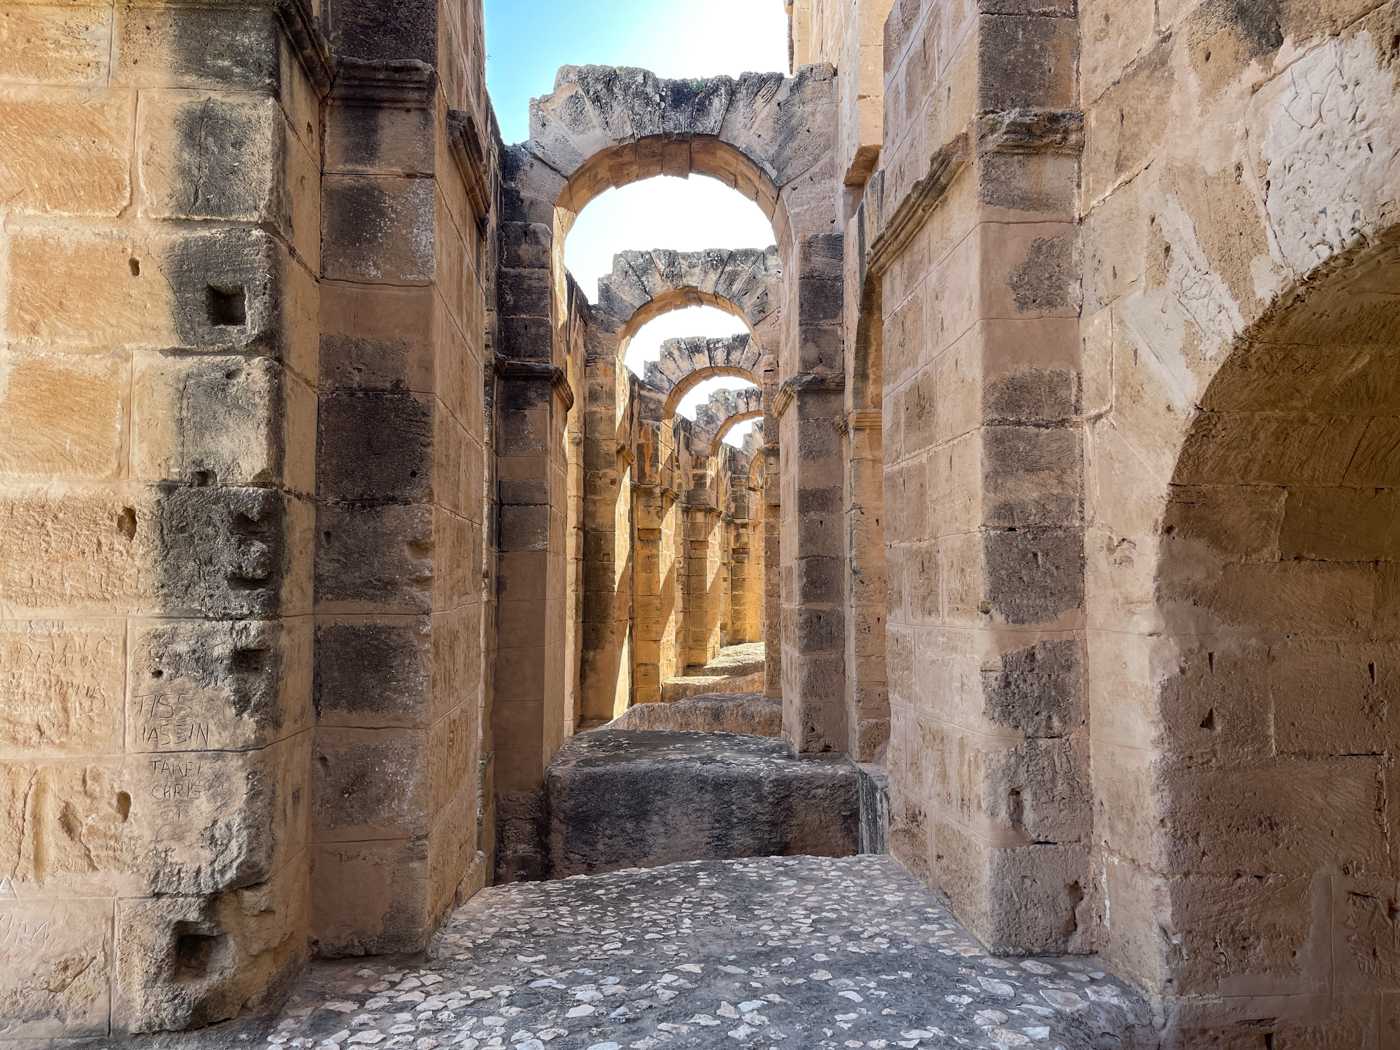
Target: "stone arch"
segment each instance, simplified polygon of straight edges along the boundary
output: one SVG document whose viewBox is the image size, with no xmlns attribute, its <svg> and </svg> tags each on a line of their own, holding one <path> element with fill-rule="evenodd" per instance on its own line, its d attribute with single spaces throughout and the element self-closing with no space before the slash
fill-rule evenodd
<svg viewBox="0 0 1400 1050">
<path fill-rule="evenodd" d="M 738 390 L 718 390 L 712 393 L 710 400 L 697 409 L 691 443 L 697 448 L 704 447 L 712 458 L 726 434 L 736 425 L 763 416 L 762 391 L 755 387 Z"/>
<path fill-rule="evenodd" d="M 663 343 L 661 357 L 656 361 L 647 363 L 642 383 L 664 398 L 661 412 L 662 420 L 673 417 L 680 402 L 691 389 L 706 378 L 729 377 L 746 379 L 762 389 L 765 373 L 761 366 L 763 354 L 760 346 L 748 334 L 726 338 L 694 337 L 668 340 Z"/>
<path fill-rule="evenodd" d="M 720 180 L 756 202 L 772 220 L 779 246 L 790 242 L 793 235 L 782 190 L 828 157 L 829 145 L 807 130 L 828 122 L 836 104 L 834 71 L 828 66 L 805 66 L 792 78 L 775 73 L 693 80 L 664 80 L 642 69 L 567 65 L 558 71 L 553 94 L 531 101 L 529 142 L 518 148 L 554 175 L 546 192 L 553 206 L 552 229 L 561 242 L 582 208 L 602 191 L 654 176 L 702 174 Z"/>
<path fill-rule="evenodd" d="M 626 251 L 614 256 L 612 272 L 599 280 L 598 301 L 592 316 L 600 329 L 618 336 L 618 355 L 623 358 L 632 337 L 648 322 L 670 311 L 695 306 L 714 306 L 744 320 L 755 340 L 762 342 L 758 327 L 777 312 L 781 271 L 776 247 L 764 249 L 710 250 L 701 252 L 649 251 Z"/>
<path fill-rule="evenodd" d="M 1162 755 L 1153 766 L 1154 804 L 1170 834 L 1133 859 L 1155 879 L 1170 883 L 1169 916 L 1138 935 L 1151 943 L 1159 923 L 1181 932 L 1182 943 L 1156 945 L 1166 980 L 1183 995 L 1210 996 L 1226 983 L 1273 981 L 1280 988 L 1333 988 L 1364 972 L 1392 935 L 1373 920 L 1375 911 L 1392 915 L 1398 901 L 1393 888 L 1377 894 L 1375 881 L 1399 875 L 1376 794 L 1385 794 L 1400 736 L 1384 709 L 1400 692 L 1400 462 L 1400 296 L 1400 238 L 1393 234 L 1333 258 L 1247 327 L 1206 387 L 1184 436 L 1157 529 L 1152 663 L 1167 669 L 1151 682 Z M 1222 953 L 1216 926 L 1185 921 L 1191 914 L 1231 914 L 1232 942 Z M 1340 1005 L 1320 998 L 1310 1007 L 1322 1017 Z M 1325 921 L 1308 900 L 1331 901 Z M 1350 930 L 1344 944 L 1331 937 L 1335 925 Z M 1394 979 L 1375 986 L 1394 993 Z"/>
<path fill-rule="evenodd" d="M 493 397 L 502 440 L 497 449 L 499 485 L 497 508 L 498 596 L 509 594 L 513 636 L 540 640 L 513 654 L 522 664 L 547 668 L 542 683 L 531 682 L 528 696 L 492 708 L 497 748 L 531 758 L 496 779 L 501 806 L 535 807 L 543 781 L 537 755 L 547 759 L 562 737 L 564 678 L 571 656 L 551 650 L 546 639 L 563 638 L 562 555 L 553 531 L 545 539 L 537 523 L 547 519 L 568 522 L 568 493 L 560 463 L 572 393 L 562 365 L 569 355 L 565 309 L 569 279 L 563 264 L 563 243 L 580 210 L 601 192 L 660 174 L 712 176 L 756 202 L 770 219 L 789 283 L 783 297 L 812 304 L 781 329 L 772 362 L 782 358 L 789 377 L 816 371 L 824 377 L 805 397 L 827 397 L 840 370 L 830 333 L 840 321 L 828 308 L 839 282 L 831 268 L 841 241 L 831 186 L 836 175 L 832 146 L 837 100 L 835 71 L 827 65 L 800 68 L 794 76 L 749 73 L 737 79 L 663 80 L 642 69 L 562 67 L 551 95 L 531 102 L 530 139 L 502 151 L 495 351 L 500 388 Z M 616 349 L 590 345 L 581 411 L 596 413 L 602 430 L 622 419 L 624 384 L 614 370 Z M 593 491 L 622 493 L 631 461 L 616 441 L 612 454 L 591 459 L 583 481 Z M 706 363 L 707 375 L 741 375 L 762 386 L 761 345 L 745 334 L 747 349 L 721 365 Z M 671 409 L 700 372 L 660 376 Z M 792 469 L 812 475 L 797 486 L 819 486 L 830 473 L 804 461 Z M 614 404 L 594 406 L 588 394 L 612 389 Z M 793 694 L 807 701 L 806 672 L 793 679 Z M 515 844 L 502 844 L 497 863 L 508 870 Z M 642 382 L 639 408 L 647 408 L 646 384 Z M 795 593 L 794 609 L 808 600 Z"/>
</svg>

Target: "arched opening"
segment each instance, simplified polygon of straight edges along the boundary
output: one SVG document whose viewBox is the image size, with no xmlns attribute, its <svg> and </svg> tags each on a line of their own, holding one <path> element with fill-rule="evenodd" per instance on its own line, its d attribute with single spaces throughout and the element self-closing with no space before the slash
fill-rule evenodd
<svg viewBox="0 0 1400 1050">
<path fill-rule="evenodd" d="M 1352 987 L 1393 995 L 1397 981 L 1379 961 L 1394 954 L 1397 868 L 1390 833 L 1389 783 L 1399 740 L 1393 710 L 1400 688 L 1400 300 L 1400 253 L 1393 243 L 1337 262 L 1247 331 L 1208 386 L 1177 461 L 1160 527 L 1155 599 L 1170 654 L 1155 683 L 1162 755 L 1152 772 L 1161 836 L 1114 846 L 1163 886 L 1162 914 L 1137 933 L 1146 979 L 1178 996 L 1216 1000 L 1236 989 L 1268 988 L 1271 995 L 1298 996 L 1319 1019 L 1342 1002 L 1333 992 Z"/>
<path fill-rule="evenodd" d="M 577 613 L 579 628 L 569 634 L 577 704 L 565 708 L 569 729 L 606 724 L 635 703 L 678 698 L 700 686 L 681 679 L 719 677 L 724 685 L 763 688 L 762 675 L 691 675 L 719 657 L 733 631 L 734 551 L 742 551 L 740 631 L 749 661 L 763 662 L 762 607 L 751 600 L 768 589 L 752 584 L 747 573 L 765 571 L 750 511 L 763 515 L 763 500 L 749 500 L 747 473 L 753 454 L 718 443 L 678 412 L 721 379 L 749 385 L 756 414 L 760 414 L 761 346 L 778 344 L 776 248 L 719 245 L 697 253 L 664 250 L 613 252 L 610 272 L 597 277 L 598 305 L 591 313 L 594 330 L 584 354 L 585 394 L 570 418 L 578 420 L 577 466 L 570 469 L 571 535 L 576 537 L 568 606 Z M 666 340 L 628 369 L 624 364 L 635 341 L 651 326 L 667 327 L 688 337 Z M 725 333 L 707 338 L 683 327 L 699 313 L 724 322 L 694 327 Z M 568 230 L 587 231 L 588 214 L 574 211 Z M 745 476 L 736 487 L 729 477 L 735 470 Z M 563 287 L 576 288 L 570 273 Z"/>
</svg>

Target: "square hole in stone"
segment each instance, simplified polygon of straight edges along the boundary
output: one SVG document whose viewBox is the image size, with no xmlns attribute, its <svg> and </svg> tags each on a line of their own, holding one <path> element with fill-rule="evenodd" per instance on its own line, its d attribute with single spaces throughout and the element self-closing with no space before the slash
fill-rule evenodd
<svg viewBox="0 0 1400 1050">
<path fill-rule="evenodd" d="M 206 290 L 206 300 L 209 325 L 220 327 L 238 327 L 246 324 L 246 300 L 245 289 L 240 286 L 229 286 L 225 287 L 209 285 Z"/>
</svg>

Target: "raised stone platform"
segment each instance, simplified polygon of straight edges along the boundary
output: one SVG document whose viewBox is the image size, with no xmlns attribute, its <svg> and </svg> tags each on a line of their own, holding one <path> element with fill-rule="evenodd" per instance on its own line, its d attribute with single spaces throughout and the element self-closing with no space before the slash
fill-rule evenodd
<svg viewBox="0 0 1400 1050">
<path fill-rule="evenodd" d="M 782 703 L 780 698 L 765 697 L 760 690 L 740 693 L 717 693 L 703 694 L 670 703 L 637 704 L 607 725 L 612 729 L 712 732 L 778 737 L 782 735 Z"/>
<path fill-rule="evenodd" d="M 702 666 L 695 665 L 687 668 L 684 674 L 666 681 L 662 684 L 661 696 L 664 702 L 671 703 L 704 694 L 737 693 L 762 690 L 764 685 L 765 643 L 757 642 L 722 647 L 713 660 Z"/>
<path fill-rule="evenodd" d="M 574 736 L 561 747 L 546 772 L 549 872 L 555 878 L 690 860 L 797 854 L 839 856 L 857 853 L 859 838 L 859 788 L 856 767 L 838 759 L 796 758 L 784 742 L 750 735 L 692 732 L 656 732 L 602 729 Z"/>
<path fill-rule="evenodd" d="M 279 1018 L 227 1045 L 266 1045 L 265 1027 L 273 1045 L 378 1050 L 683 1050 L 844 1050 L 848 1048 L 975 1048 L 979 1050 L 1155 1050 L 1148 1006 L 1092 958 L 1004 959 L 988 956 L 924 887 L 888 856 L 835 859 L 800 857 L 697 863 L 540 883 L 519 883 L 487 889 L 456 911 L 425 963 L 409 965 L 378 959 L 315 963 Z M 208 1048 L 220 1034 L 177 1037 L 182 1046 Z"/>
</svg>

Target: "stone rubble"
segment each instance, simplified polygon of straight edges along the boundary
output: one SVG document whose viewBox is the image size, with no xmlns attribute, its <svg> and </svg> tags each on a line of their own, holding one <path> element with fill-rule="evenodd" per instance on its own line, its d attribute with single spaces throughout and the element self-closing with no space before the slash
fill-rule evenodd
<svg viewBox="0 0 1400 1050">
<path fill-rule="evenodd" d="M 890 1050 L 895 1047 L 1077 1050 L 1149 1046 L 1147 1005 L 1090 957 L 1047 959 L 989 957 L 927 890 L 888 855 L 844 858 L 790 857 L 686 863 L 547 882 L 511 884 L 484 890 L 456 912 L 420 967 L 364 959 L 314 963 L 266 1037 L 268 1044 L 306 1050 L 646 1050 L 719 1047 L 736 1050 Z"/>
</svg>

